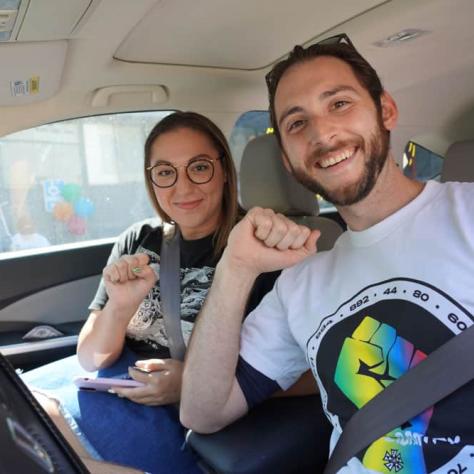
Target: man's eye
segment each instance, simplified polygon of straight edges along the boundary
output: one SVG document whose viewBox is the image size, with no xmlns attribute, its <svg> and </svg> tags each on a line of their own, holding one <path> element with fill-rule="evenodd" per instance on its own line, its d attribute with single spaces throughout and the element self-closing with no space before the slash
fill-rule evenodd
<svg viewBox="0 0 474 474">
<path fill-rule="evenodd" d="M 296 120 L 289 123 L 287 129 L 288 127 L 288 131 L 294 131 L 303 126 L 305 122 L 304 120 Z"/>
</svg>

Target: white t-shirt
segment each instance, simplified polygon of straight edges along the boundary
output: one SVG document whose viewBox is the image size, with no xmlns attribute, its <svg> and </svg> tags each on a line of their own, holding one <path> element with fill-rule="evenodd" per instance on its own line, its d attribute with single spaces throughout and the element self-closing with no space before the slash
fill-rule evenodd
<svg viewBox="0 0 474 474">
<path fill-rule="evenodd" d="M 394 380 L 447 340 L 472 324 L 474 311 L 474 184 L 428 182 L 421 194 L 406 206 L 373 227 L 360 232 L 347 231 L 338 239 L 333 250 L 320 253 L 283 272 L 272 291 L 245 321 L 241 338 L 241 356 L 255 369 L 287 389 L 309 366 L 317 379 L 325 412 L 334 427 L 331 439 L 331 451 L 352 414 Z M 360 473 L 474 473 L 474 381 L 372 445 L 358 458 L 353 458 L 341 472 Z"/>
</svg>

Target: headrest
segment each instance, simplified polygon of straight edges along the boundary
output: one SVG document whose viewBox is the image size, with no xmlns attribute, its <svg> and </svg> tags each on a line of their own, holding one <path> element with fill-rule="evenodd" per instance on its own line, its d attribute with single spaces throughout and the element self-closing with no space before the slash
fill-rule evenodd
<svg viewBox="0 0 474 474">
<path fill-rule="evenodd" d="M 242 206 L 247 210 L 254 206 L 267 207 L 288 216 L 318 215 L 319 207 L 315 195 L 300 184 L 284 167 L 281 157 L 281 151 L 274 135 L 269 134 L 256 138 L 248 143 L 243 154 L 240 167 L 240 192 Z"/>
<path fill-rule="evenodd" d="M 441 181 L 444 182 L 449 181 L 470 182 L 474 182 L 474 140 L 456 142 L 449 147 L 443 162 L 443 166 L 441 174 Z"/>
</svg>

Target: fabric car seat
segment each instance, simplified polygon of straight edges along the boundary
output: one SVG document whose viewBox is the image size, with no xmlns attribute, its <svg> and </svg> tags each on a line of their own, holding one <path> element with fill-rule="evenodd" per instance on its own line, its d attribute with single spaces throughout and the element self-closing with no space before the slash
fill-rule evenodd
<svg viewBox="0 0 474 474">
<path fill-rule="evenodd" d="M 333 247 L 336 240 L 343 231 L 342 227 L 334 220 L 319 216 L 319 208 L 318 201 L 315 195 L 304 187 L 286 170 L 281 158 L 281 152 L 276 137 L 272 134 L 256 137 L 247 144 L 242 157 L 239 176 L 241 204 L 246 211 L 255 206 L 270 208 L 288 217 L 299 224 L 303 224 L 313 229 L 321 230 L 321 236 L 318 241 L 318 250 L 327 250 Z"/>
<path fill-rule="evenodd" d="M 448 149 L 445 156 L 441 173 L 441 181 L 444 182 L 450 181 L 465 182 L 474 182 L 474 140 L 467 140 L 453 143 Z"/>
<path fill-rule="evenodd" d="M 200 456 L 202 469 L 207 472 L 252 474 L 322 472 L 327 461 L 331 426 L 324 414 L 319 395 L 301 397 L 283 398 L 272 398 L 253 408 L 248 414 L 217 433 L 205 435 L 189 432 L 188 444 Z M 287 216 L 298 223 L 321 230 L 321 236 L 318 242 L 318 251 L 330 249 L 343 230 L 339 224 L 331 219 L 318 216 L 319 208 L 315 195 L 297 182 L 286 170 L 282 163 L 280 150 L 274 135 L 266 135 L 252 140 L 245 148 L 241 163 L 239 180 L 242 207 L 247 210 L 255 206 L 268 207 Z"/>
</svg>

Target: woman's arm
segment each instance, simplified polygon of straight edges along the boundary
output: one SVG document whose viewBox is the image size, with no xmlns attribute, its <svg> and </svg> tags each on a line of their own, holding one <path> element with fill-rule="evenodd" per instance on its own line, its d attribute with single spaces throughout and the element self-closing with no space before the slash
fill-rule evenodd
<svg viewBox="0 0 474 474">
<path fill-rule="evenodd" d="M 92 311 L 82 329 L 79 336 L 77 353 L 80 364 L 87 370 L 92 371 L 109 366 L 118 358 L 122 350 L 128 325 L 140 304 L 156 282 L 156 275 L 148 264 L 149 257 L 145 254 L 123 255 L 115 262 L 108 265 L 103 272 L 103 278 L 109 300 L 101 311 Z"/>
</svg>

